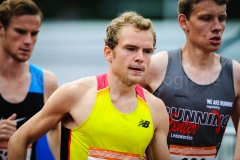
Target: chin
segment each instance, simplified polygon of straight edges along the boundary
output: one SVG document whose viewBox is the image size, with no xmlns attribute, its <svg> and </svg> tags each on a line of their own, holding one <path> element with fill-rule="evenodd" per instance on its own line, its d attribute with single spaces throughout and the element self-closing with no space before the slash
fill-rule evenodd
<svg viewBox="0 0 240 160">
<path fill-rule="evenodd" d="M 131 80 L 133 86 L 134 85 L 135 85 L 141 82 L 143 78 L 142 77 L 138 77 L 136 78 L 135 78 Z"/>
</svg>

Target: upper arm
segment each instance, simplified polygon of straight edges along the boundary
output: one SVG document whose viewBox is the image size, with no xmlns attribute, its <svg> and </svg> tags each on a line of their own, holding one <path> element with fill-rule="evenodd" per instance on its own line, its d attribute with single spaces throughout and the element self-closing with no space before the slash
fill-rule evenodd
<svg viewBox="0 0 240 160">
<path fill-rule="evenodd" d="M 162 82 L 165 74 L 168 62 L 168 56 L 167 52 L 161 52 L 154 54 L 151 58 L 151 59 L 148 70 L 147 71 L 144 77 L 144 79 L 138 84 L 148 90 L 149 92 L 153 93 L 158 87 Z"/>
<path fill-rule="evenodd" d="M 170 158 L 167 143 L 167 138 L 169 127 L 169 119 L 167 111 L 163 101 L 153 96 L 153 97 L 150 103 L 151 107 L 151 111 L 154 127 L 154 135 L 147 149 L 147 156 L 148 160 L 153 160 L 157 159 L 162 160 L 170 160 Z"/>
<path fill-rule="evenodd" d="M 46 70 L 43 71 L 44 75 L 44 102 L 48 101 L 47 100 L 51 95 L 58 87 L 58 84 L 56 76 L 51 72 Z"/>
<path fill-rule="evenodd" d="M 238 62 L 234 61 L 233 62 L 233 72 L 234 82 L 235 94 L 236 98 L 235 99 L 235 103 L 231 116 L 232 116 L 232 120 L 235 128 L 237 131 L 238 125 L 240 114 L 240 73 L 239 75 L 240 71 L 240 64 Z"/>
<path fill-rule="evenodd" d="M 75 103 L 77 103 L 78 98 L 76 97 L 81 97 L 81 93 L 76 92 L 76 90 L 75 85 L 67 84 L 58 88 L 49 98 L 42 109 L 25 123 L 15 132 L 15 136 L 17 137 L 28 144 L 29 144 L 35 141 L 41 137 L 60 122 L 66 115 L 68 115 L 73 108 Z"/>
</svg>

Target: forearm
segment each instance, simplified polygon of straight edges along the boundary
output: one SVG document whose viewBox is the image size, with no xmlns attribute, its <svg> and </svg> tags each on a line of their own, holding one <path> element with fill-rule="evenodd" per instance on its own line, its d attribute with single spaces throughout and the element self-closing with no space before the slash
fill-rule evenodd
<svg viewBox="0 0 240 160">
<path fill-rule="evenodd" d="M 28 144 L 27 146 L 25 142 L 25 146 L 23 142 L 20 142 L 18 138 L 13 136 L 13 137 L 10 138 L 8 145 L 8 160 L 26 160 L 27 150 L 27 148 Z"/>
</svg>

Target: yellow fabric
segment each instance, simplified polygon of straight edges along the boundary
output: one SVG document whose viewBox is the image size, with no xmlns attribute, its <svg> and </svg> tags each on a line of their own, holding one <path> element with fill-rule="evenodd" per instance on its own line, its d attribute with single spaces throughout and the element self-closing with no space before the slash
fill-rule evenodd
<svg viewBox="0 0 240 160">
<path fill-rule="evenodd" d="M 111 102 L 109 90 L 109 86 L 98 91 L 94 107 L 89 117 L 79 126 L 71 130 L 71 138 L 69 146 L 69 160 L 85 160 L 91 155 L 94 157 L 94 154 L 91 154 L 94 149 L 101 152 L 102 156 L 98 157 L 100 159 L 101 157 L 106 159 L 116 154 L 116 159 L 121 159 L 121 157 L 125 157 L 130 156 L 135 156 L 139 155 L 142 157 L 154 133 L 152 120 L 151 116 L 150 111 L 146 102 L 138 95 L 137 98 L 138 105 L 135 111 L 129 114 L 122 113 L 115 109 Z M 91 151 L 88 150 L 91 148 Z"/>
</svg>

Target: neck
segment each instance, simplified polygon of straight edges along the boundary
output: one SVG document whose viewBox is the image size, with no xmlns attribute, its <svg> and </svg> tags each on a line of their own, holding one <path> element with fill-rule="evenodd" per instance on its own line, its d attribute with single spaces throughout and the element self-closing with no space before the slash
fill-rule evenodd
<svg viewBox="0 0 240 160">
<path fill-rule="evenodd" d="M 125 96 L 133 96 L 131 95 L 136 94 L 135 89 L 136 85 L 131 84 L 127 84 L 122 80 L 118 77 L 112 73 L 110 72 L 108 72 L 108 81 L 110 88 L 110 93 L 111 95 L 115 95 L 120 97 Z"/>
<path fill-rule="evenodd" d="M 213 52 L 205 52 L 199 49 L 195 48 L 187 47 L 186 44 L 183 48 L 182 46 L 182 60 L 183 64 L 187 64 L 200 69 L 206 69 L 212 65 L 213 64 L 214 64 L 215 53 Z"/>
<path fill-rule="evenodd" d="M 3 62 L 0 59 L 0 76 L 12 81 L 18 78 L 19 77 L 21 78 L 23 74 L 27 73 L 28 71 L 27 66 L 28 68 L 28 66 L 27 62 L 16 62 L 12 60 L 10 60 Z"/>
</svg>

